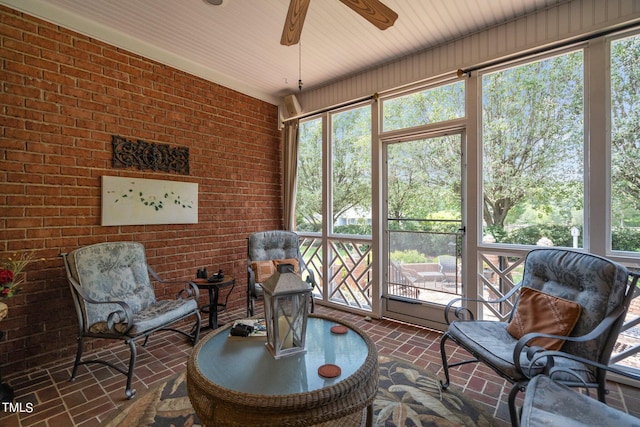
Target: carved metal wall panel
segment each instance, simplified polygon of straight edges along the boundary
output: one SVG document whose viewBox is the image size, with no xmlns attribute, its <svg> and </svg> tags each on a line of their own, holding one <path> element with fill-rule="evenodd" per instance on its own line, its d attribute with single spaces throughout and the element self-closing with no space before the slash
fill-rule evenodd
<svg viewBox="0 0 640 427">
<path fill-rule="evenodd" d="M 182 174 L 189 174 L 189 151 L 188 147 L 172 147 L 166 144 L 149 143 L 141 140 L 131 141 L 114 134 L 112 138 L 113 154 L 113 168 L 120 168 L 135 167 L 141 170 L 150 169 L 155 171 L 172 172 L 176 172 Z"/>
</svg>

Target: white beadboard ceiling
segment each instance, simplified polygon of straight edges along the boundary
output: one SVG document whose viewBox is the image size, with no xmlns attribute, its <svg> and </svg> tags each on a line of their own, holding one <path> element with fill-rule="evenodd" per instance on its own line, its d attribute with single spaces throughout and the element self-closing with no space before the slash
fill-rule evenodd
<svg viewBox="0 0 640 427">
<path fill-rule="evenodd" d="M 285 95 L 298 92 L 298 81 L 300 70 L 304 90 L 318 87 L 364 70 L 548 7 L 567 2 L 567 0 L 381 0 L 400 15 L 395 25 L 382 32 L 337 0 L 311 0 L 301 37 L 301 46 L 285 47 L 279 43 L 290 0 L 223 0 L 222 6 L 214 6 L 203 0 L 0 0 L 2 4 L 185 71 L 277 105 Z"/>
</svg>

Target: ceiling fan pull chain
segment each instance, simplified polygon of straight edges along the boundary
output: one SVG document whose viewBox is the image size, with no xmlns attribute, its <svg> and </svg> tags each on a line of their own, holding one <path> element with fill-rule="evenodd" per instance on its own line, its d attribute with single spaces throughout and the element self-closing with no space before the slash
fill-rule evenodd
<svg viewBox="0 0 640 427">
<path fill-rule="evenodd" d="M 300 92 L 301 92 L 303 84 L 301 78 L 301 42 L 299 42 L 299 74 L 298 87 Z"/>
</svg>

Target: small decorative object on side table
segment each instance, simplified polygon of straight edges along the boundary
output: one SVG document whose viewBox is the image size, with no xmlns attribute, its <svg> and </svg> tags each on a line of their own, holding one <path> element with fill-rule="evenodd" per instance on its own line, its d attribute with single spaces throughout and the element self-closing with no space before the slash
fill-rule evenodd
<svg viewBox="0 0 640 427">
<path fill-rule="evenodd" d="M 208 327 L 212 329 L 218 328 L 218 310 L 226 308 L 227 300 L 223 303 L 219 303 L 219 294 L 221 289 L 231 286 L 231 288 L 227 294 L 227 298 L 232 291 L 235 284 L 235 280 L 233 276 L 223 276 L 219 270 L 218 275 L 213 275 L 207 279 L 203 278 L 196 278 L 193 282 L 201 289 L 206 289 L 208 292 L 209 300 L 209 304 L 203 306 L 199 309 L 203 313 L 209 313 L 209 318 Z"/>
</svg>

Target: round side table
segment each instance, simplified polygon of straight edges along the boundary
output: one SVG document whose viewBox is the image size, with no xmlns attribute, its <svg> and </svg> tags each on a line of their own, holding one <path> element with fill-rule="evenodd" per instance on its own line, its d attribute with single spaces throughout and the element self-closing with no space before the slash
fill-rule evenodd
<svg viewBox="0 0 640 427">
<path fill-rule="evenodd" d="M 235 280 L 233 276 L 225 276 L 222 281 L 216 282 L 210 282 L 206 279 L 199 278 L 192 281 L 199 287 L 197 288 L 207 290 L 209 299 L 209 304 L 203 306 L 199 309 L 203 313 L 208 313 L 209 317 L 208 327 L 211 329 L 218 329 L 218 314 L 219 308 L 226 309 L 226 303 L 219 303 L 219 294 L 221 289 L 231 286 L 229 293 L 231 293 L 235 284 Z"/>
</svg>

